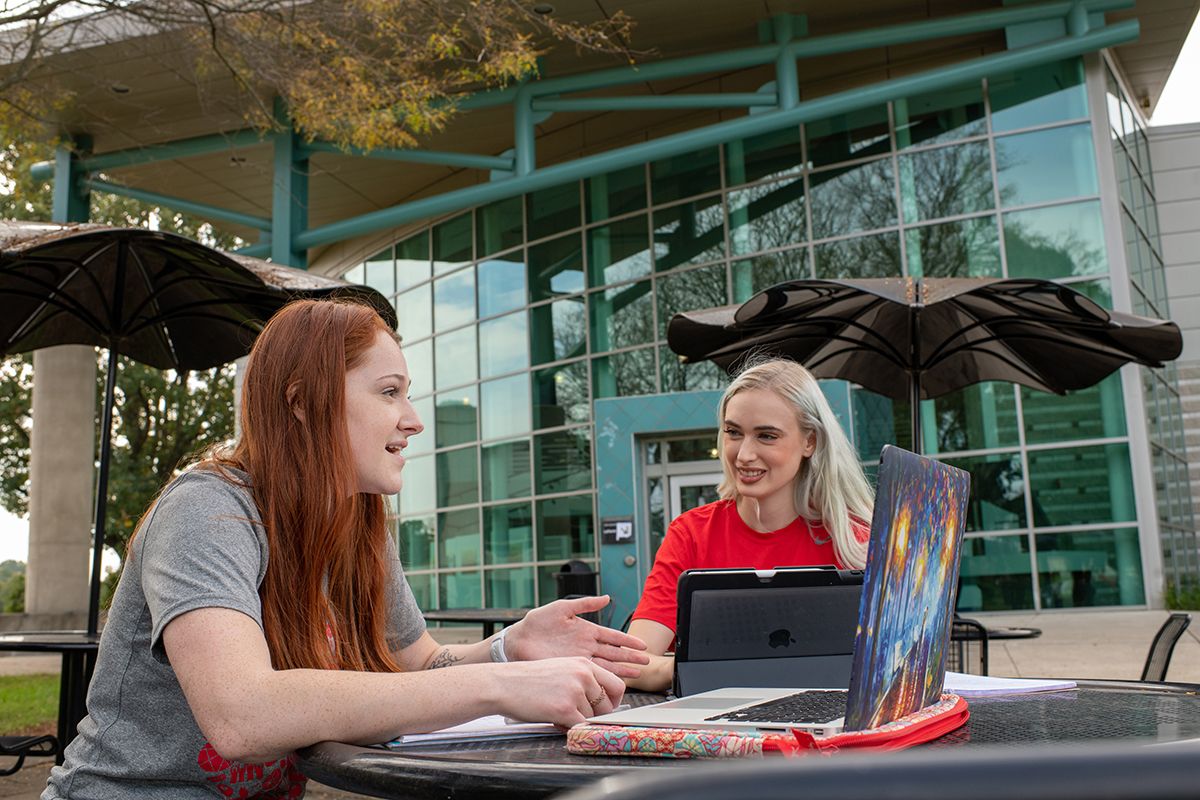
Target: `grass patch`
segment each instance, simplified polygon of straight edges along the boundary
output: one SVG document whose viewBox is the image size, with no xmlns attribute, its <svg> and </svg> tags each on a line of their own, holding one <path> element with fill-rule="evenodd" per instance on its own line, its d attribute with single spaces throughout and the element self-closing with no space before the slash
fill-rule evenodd
<svg viewBox="0 0 1200 800">
<path fill-rule="evenodd" d="M 1166 607 L 1171 610 L 1193 610 L 1200 609 L 1200 583 L 1193 579 L 1184 578 L 1178 587 L 1173 584 L 1169 584 L 1165 587 L 1164 598 Z"/>
<path fill-rule="evenodd" d="M 59 676 L 54 674 L 0 676 L 0 735 L 16 735 L 54 732 L 57 722 L 59 687 Z"/>
</svg>

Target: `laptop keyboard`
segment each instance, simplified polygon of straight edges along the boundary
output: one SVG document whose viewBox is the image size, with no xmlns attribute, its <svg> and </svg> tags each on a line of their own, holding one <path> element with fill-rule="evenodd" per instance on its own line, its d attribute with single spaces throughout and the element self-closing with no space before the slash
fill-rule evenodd
<svg viewBox="0 0 1200 800">
<path fill-rule="evenodd" d="M 740 708 L 715 716 L 706 718 L 706 721 L 787 723 L 793 724 L 830 722 L 845 715 L 849 691 L 811 691 L 801 692 L 766 702 Z"/>
</svg>

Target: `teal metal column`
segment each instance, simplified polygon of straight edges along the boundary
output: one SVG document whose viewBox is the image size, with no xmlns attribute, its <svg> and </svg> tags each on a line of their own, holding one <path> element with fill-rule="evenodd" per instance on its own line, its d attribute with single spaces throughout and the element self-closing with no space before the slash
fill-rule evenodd
<svg viewBox="0 0 1200 800">
<path fill-rule="evenodd" d="M 799 102 L 800 98 L 796 58 L 794 53 L 785 46 L 797 35 L 803 35 L 803 31 L 797 32 L 795 23 L 799 22 L 801 28 L 806 28 L 806 20 L 802 17 L 798 19 L 791 14 L 779 14 L 772 19 L 773 30 L 775 42 L 780 45 L 780 52 L 776 59 L 776 86 L 778 107 L 782 109 L 794 108 Z"/>
<path fill-rule="evenodd" d="M 79 163 L 91 148 L 91 139 L 88 135 L 75 136 L 72 144 L 63 144 L 56 148 L 52 202 L 52 219 L 57 222 L 87 222 L 90 215 L 90 192 L 83 180 L 85 175 Z"/>
<path fill-rule="evenodd" d="M 306 153 L 282 107 L 282 103 L 277 101 L 276 108 L 277 114 L 286 125 L 286 129 L 274 135 L 272 226 L 270 238 L 270 258 L 276 263 L 301 268 L 307 267 L 307 249 L 296 244 L 296 239 L 307 228 L 308 196 L 308 173 L 309 163 Z"/>
<path fill-rule="evenodd" d="M 535 130 L 532 104 L 533 98 L 532 86 L 525 84 L 518 89 L 513 105 L 514 111 L 514 174 L 519 177 L 531 175 L 536 165 L 535 151 Z"/>
</svg>

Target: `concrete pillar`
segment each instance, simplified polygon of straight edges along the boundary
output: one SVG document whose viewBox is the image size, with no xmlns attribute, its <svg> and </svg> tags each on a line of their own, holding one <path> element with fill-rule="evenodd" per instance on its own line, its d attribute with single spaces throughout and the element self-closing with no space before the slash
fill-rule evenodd
<svg viewBox="0 0 1200 800">
<path fill-rule="evenodd" d="M 29 559 L 27 568 L 25 606 L 28 614 L 85 613 L 87 608 L 90 571 L 89 562 L 94 495 L 93 472 L 95 430 L 96 356 L 93 347 L 70 345 L 39 350 L 34 353 L 35 384 L 32 400 L 32 430 L 31 434 Z"/>
<path fill-rule="evenodd" d="M 79 614 L 79 628 L 86 618 L 90 574 L 89 557 L 94 509 L 96 354 L 91 346 L 72 345 L 35 350 L 31 433 L 29 559 L 27 563 L 25 605 L 27 614 Z M 78 154 L 90 151 L 92 141 L 86 136 L 75 136 L 72 143 L 60 145 L 56 152 L 52 218 L 61 222 L 80 222 L 89 219 L 90 196 L 80 180 Z"/>
</svg>

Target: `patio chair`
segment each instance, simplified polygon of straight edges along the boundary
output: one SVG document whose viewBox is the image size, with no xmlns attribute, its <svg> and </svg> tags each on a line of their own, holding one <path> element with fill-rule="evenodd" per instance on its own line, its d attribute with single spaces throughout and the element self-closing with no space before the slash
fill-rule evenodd
<svg viewBox="0 0 1200 800">
<path fill-rule="evenodd" d="M 988 675 L 988 632 L 985 626 L 976 620 L 957 616 L 953 619 L 950 645 L 947 655 L 946 670 L 969 674 Z"/>
<path fill-rule="evenodd" d="M 1173 651 L 1178 640 L 1190 623 L 1191 615 L 1184 613 L 1172 613 L 1159 629 L 1150 647 L 1141 677 L 1141 681 L 1160 682 L 1165 681 Z"/>
<path fill-rule="evenodd" d="M 57 738 L 52 735 L 40 735 L 36 736 L 0 736 L 0 757 L 15 757 L 15 762 L 7 766 L 0 766 L 0 776 L 10 776 L 22 768 L 26 758 L 31 756 L 35 757 L 56 756 L 60 747 Z"/>
</svg>

